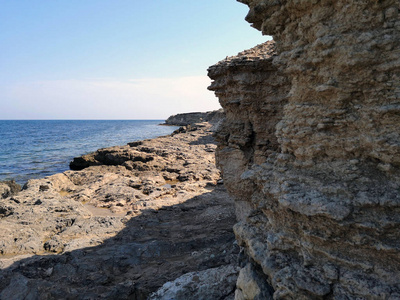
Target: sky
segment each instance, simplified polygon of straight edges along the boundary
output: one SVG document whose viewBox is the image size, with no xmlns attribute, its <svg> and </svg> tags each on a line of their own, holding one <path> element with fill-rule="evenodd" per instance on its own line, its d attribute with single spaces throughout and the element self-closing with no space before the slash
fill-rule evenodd
<svg viewBox="0 0 400 300">
<path fill-rule="evenodd" d="M 206 111 L 220 108 L 218 100 L 207 88 L 211 81 L 207 76 L 207 68 L 220 60 L 271 39 L 253 28 L 244 19 L 248 11 L 248 7 L 233 0 L 78 0 L 0 0 L 0 119 L 164 119 L 173 114 L 194 111 Z"/>
</svg>

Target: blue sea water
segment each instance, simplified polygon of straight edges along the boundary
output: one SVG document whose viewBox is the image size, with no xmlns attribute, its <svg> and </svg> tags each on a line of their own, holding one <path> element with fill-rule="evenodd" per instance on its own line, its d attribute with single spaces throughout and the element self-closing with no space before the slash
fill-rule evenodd
<svg viewBox="0 0 400 300">
<path fill-rule="evenodd" d="M 94 151 L 100 148 L 126 144 L 130 142 L 170 134 L 177 127 L 165 126 L 158 126 L 163 120 L 0 120 L 0 180 L 14 179 L 21 184 L 25 183 L 28 179 L 39 178 L 68 170 L 70 161 L 75 157 Z"/>
</svg>

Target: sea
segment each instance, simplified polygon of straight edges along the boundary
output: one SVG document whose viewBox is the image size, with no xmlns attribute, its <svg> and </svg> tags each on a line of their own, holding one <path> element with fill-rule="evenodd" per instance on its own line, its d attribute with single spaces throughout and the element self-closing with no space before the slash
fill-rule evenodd
<svg viewBox="0 0 400 300">
<path fill-rule="evenodd" d="M 158 125 L 165 120 L 0 120 L 0 181 L 14 179 L 18 184 L 23 184 L 30 179 L 40 178 L 69 170 L 69 163 L 75 157 L 92 152 L 100 148 L 121 145 L 125 145 L 129 142 L 158 137 L 172 133 L 178 127 Z"/>
</svg>

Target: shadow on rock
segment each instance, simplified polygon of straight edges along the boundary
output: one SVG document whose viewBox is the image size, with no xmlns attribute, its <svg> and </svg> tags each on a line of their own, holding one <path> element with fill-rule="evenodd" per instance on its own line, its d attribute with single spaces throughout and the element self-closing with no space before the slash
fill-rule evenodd
<svg viewBox="0 0 400 300">
<path fill-rule="evenodd" d="M 188 272 L 199 271 L 235 263 L 238 250 L 235 241 L 232 227 L 235 222 L 234 205 L 221 186 L 217 186 L 211 191 L 192 198 L 184 203 L 171 206 L 164 206 L 157 210 L 146 210 L 126 222 L 125 228 L 115 236 L 108 239 L 100 246 L 85 248 L 56 255 L 38 255 L 23 259 L 2 270 L 0 274 L 0 300 L 21 299 L 145 299 L 165 283 L 175 279 Z"/>
</svg>

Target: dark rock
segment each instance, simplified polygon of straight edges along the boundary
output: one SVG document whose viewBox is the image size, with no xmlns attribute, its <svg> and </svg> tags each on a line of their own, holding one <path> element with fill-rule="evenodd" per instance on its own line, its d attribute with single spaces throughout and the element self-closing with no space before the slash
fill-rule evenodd
<svg viewBox="0 0 400 300">
<path fill-rule="evenodd" d="M 5 198 L 18 194 L 21 190 L 21 186 L 18 184 L 13 180 L 8 180 L 10 181 L 4 181 L 0 182 L 0 200 L 1 198 Z"/>
</svg>

